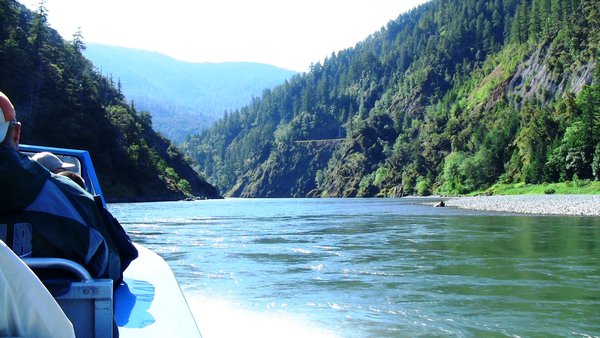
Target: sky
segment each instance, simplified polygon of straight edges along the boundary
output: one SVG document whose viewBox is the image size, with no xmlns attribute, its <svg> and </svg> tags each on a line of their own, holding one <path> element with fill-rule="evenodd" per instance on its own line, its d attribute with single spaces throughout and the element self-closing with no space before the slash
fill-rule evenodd
<svg viewBox="0 0 600 338">
<path fill-rule="evenodd" d="M 380 29 L 403 13 L 427 1 L 424 0 L 193 0 L 45 0 L 49 25 L 58 31 L 64 39 L 71 41 L 74 33 L 81 29 L 84 43 L 99 43 L 158 52 L 182 61 L 199 62 L 258 62 L 301 72 L 308 71 L 313 63 L 321 62 L 332 53 L 351 47 Z M 18 0 L 30 9 L 37 10 L 41 0 Z"/>
</svg>

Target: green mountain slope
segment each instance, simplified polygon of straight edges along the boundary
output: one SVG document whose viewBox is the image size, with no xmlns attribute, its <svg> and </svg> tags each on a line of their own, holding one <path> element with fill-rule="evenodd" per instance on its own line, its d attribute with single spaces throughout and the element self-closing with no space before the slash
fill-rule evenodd
<svg viewBox="0 0 600 338">
<path fill-rule="evenodd" d="M 400 193 L 419 194 L 457 194 L 486 188 L 497 182 L 522 182 L 531 183 L 600 178 L 600 88 L 597 69 L 600 41 L 600 2 L 592 0 L 433 0 L 403 15 L 352 48 L 332 55 L 321 64 L 316 64 L 308 74 L 299 75 L 217 122 L 214 127 L 191 138 L 185 145 L 185 149 L 219 188 L 233 196 L 258 197 L 302 196 L 388 196 Z"/>
<path fill-rule="evenodd" d="M 107 74 L 118 81 L 126 97 L 133 102 L 138 110 L 151 112 L 156 130 L 162 133 L 170 139 L 180 143 L 188 135 L 197 133 L 211 125 L 227 111 L 235 110 L 249 103 L 253 97 L 259 97 L 264 89 L 274 87 L 281 84 L 297 72 L 262 64 L 243 62 L 211 63 L 198 63 L 182 62 L 158 53 L 120 47 L 89 43 L 83 53 L 103 74 Z"/>
<path fill-rule="evenodd" d="M 122 93 L 112 82 L 95 71 L 91 62 L 82 56 L 81 51 L 84 47 L 81 41 L 65 42 L 56 31 L 47 26 L 44 7 L 37 13 L 33 13 L 14 0 L 0 0 L 0 89 L 11 98 L 17 111 L 17 117 L 23 124 L 21 142 L 42 145 L 90 150 L 104 193 L 109 201 L 174 200 L 192 196 L 219 198 L 218 191 L 195 172 L 179 150 L 152 129 L 152 121 L 149 113 L 140 113 L 126 102 Z"/>
</svg>

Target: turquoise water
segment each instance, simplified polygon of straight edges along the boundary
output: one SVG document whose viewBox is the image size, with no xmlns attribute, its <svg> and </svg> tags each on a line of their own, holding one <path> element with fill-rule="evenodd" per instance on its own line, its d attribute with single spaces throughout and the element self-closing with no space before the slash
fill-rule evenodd
<svg viewBox="0 0 600 338">
<path fill-rule="evenodd" d="M 575 337 L 600 337 L 600 217 L 574 217 L 527 216 L 486 213 L 420 205 L 423 199 L 227 199 L 205 201 L 122 204 L 110 204 L 109 208 L 136 241 L 158 252 L 173 268 L 205 338 L 238 336 L 253 337 Z"/>
</svg>

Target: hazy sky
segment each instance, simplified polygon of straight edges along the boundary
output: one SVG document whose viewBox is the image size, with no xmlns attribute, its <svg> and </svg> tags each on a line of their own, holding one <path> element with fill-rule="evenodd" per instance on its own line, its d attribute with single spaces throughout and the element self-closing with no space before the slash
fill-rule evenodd
<svg viewBox="0 0 600 338">
<path fill-rule="evenodd" d="M 72 40 L 73 33 L 80 27 L 85 43 L 100 43 L 156 51 L 184 61 L 205 62 L 242 61 L 265 63 L 297 71 L 307 71 L 311 63 L 319 62 L 332 53 L 352 46 L 402 14 L 427 0 L 211 0 L 46 0 L 49 24 L 67 40 Z M 36 11 L 41 0 L 18 0 Z"/>
</svg>

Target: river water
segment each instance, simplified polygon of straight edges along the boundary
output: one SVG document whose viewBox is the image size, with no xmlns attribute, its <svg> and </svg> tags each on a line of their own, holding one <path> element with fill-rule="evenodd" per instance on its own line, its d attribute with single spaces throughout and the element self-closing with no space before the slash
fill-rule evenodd
<svg viewBox="0 0 600 338">
<path fill-rule="evenodd" d="M 228 337 L 600 337 L 600 217 L 527 216 L 469 211 L 423 205 L 426 199 L 398 199 L 234 199 L 182 202 L 110 204 L 109 208 L 136 241 L 159 253 L 171 266 L 194 314 L 204 338 Z"/>
</svg>

